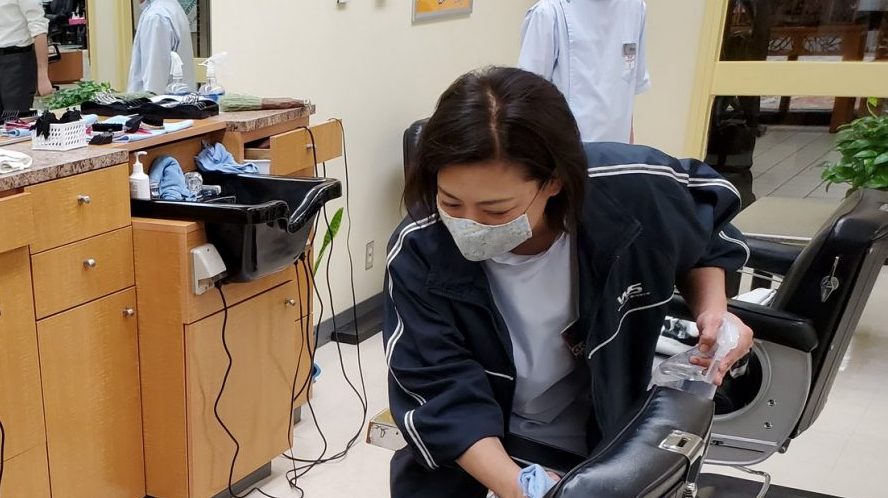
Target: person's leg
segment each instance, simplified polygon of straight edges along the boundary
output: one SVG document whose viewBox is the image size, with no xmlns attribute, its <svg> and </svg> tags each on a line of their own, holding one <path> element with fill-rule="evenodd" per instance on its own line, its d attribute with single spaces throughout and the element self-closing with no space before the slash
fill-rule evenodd
<svg viewBox="0 0 888 498">
<path fill-rule="evenodd" d="M 468 474 L 458 468 L 442 467 L 433 471 L 428 471 L 416 461 L 411 451 L 405 448 L 396 452 L 391 461 L 391 471 L 390 482 L 391 498 L 486 498 L 488 490 Z"/>
<path fill-rule="evenodd" d="M 25 111 L 31 109 L 37 87 L 37 67 L 36 60 L 33 50 L 26 52 L 0 56 L 0 111 Z"/>
</svg>

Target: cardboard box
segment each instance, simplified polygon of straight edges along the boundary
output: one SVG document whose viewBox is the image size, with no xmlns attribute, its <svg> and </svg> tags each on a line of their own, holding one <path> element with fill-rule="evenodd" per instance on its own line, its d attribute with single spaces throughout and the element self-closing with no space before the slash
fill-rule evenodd
<svg viewBox="0 0 888 498">
<path fill-rule="evenodd" d="M 406 442 L 403 436 L 393 420 L 390 410 L 386 409 L 375 416 L 370 422 L 368 426 L 367 443 L 394 451 L 398 450 L 406 446 Z"/>
</svg>

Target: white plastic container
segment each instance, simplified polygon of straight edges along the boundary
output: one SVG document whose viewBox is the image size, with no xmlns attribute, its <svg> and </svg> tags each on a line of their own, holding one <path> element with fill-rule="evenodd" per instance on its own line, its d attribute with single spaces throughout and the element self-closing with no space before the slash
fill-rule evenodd
<svg viewBox="0 0 888 498">
<path fill-rule="evenodd" d="M 129 178 L 130 195 L 132 199 L 147 200 L 151 200 L 150 184 L 148 175 L 144 171 L 143 165 L 139 158 L 147 154 L 144 150 L 135 153 L 136 160 L 133 165 L 132 172 Z"/>
<path fill-rule="evenodd" d="M 43 136 L 32 132 L 32 150 L 65 151 L 71 150 L 87 146 L 89 141 L 86 131 L 86 123 L 83 119 L 78 121 L 62 124 L 51 124 L 48 139 Z"/>
</svg>

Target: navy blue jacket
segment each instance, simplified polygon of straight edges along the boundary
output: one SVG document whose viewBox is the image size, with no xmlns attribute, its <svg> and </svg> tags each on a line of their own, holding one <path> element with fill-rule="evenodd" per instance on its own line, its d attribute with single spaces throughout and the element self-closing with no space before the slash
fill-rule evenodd
<svg viewBox="0 0 888 498">
<path fill-rule="evenodd" d="M 731 272 L 741 267 L 749 256 L 741 235 L 729 222 L 741 206 L 738 191 L 706 164 L 693 160 L 678 160 L 652 148 L 608 143 L 586 144 L 589 168 L 582 217 L 577 233 L 580 310 L 576 333 L 585 339 L 582 354 L 591 372 L 596 432 L 609 435 L 637 398 L 647 390 L 656 342 L 676 280 L 695 267 L 721 267 Z M 419 462 L 430 469 L 449 464 L 481 438 L 503 436 L 510 416 L 516 375 L 509 332 L 493 300 L 483 265 L 463 259 L 446 227 L 434 215 L 421 220 L 406 219 L 391 238 L 387 260 L 384 336 L 389 372 L 390 410 Z"/>
</svg>

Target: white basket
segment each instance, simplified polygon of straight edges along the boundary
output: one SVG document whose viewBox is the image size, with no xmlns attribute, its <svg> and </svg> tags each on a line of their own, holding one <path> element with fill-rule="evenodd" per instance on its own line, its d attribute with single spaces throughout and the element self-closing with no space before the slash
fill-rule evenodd
<svg viewBox="0 0 888 498">
<path fill-rule="evenodd" d="M 66 151 L 87 146 L 89 141 L 86 131 L 86 123 L 84 120 L 62 124 L 50 124 L 49 138 L 45 138 L 43 135 L 37 135 L 35 130 L 32 134 L 32 150 L 41 150 Z"/>
</svg>

